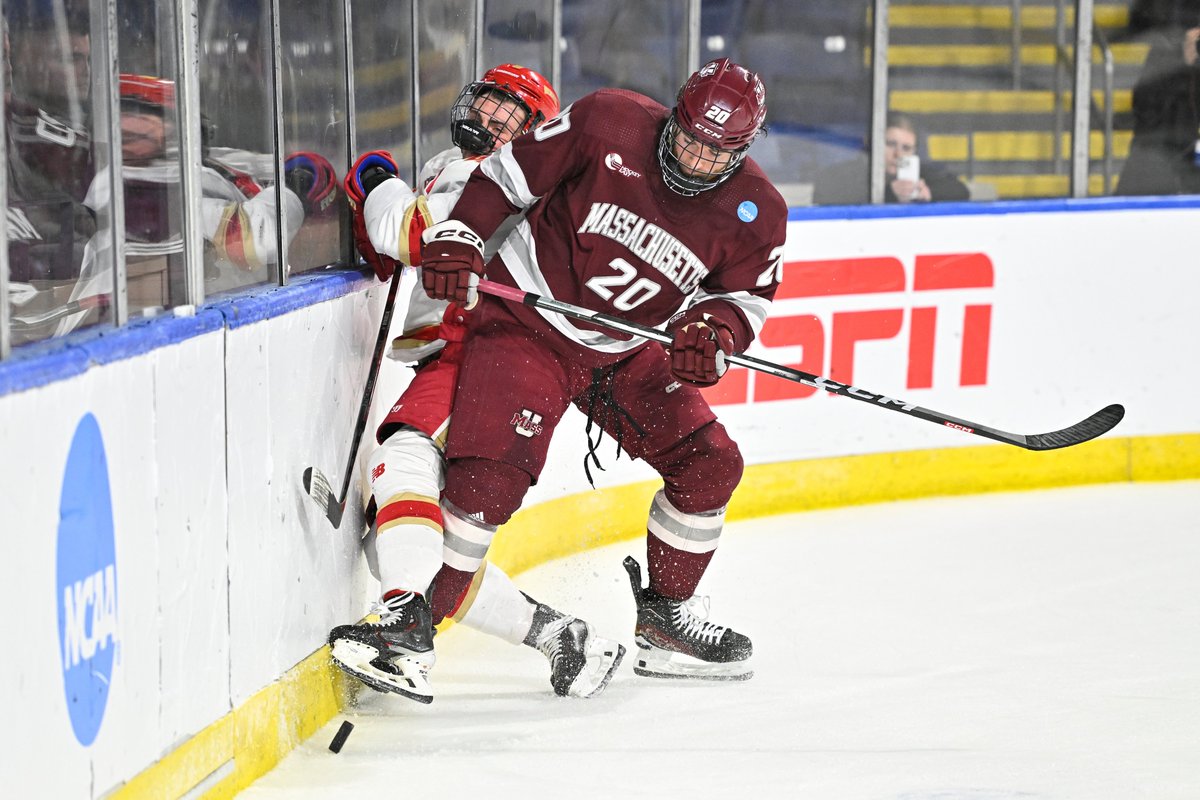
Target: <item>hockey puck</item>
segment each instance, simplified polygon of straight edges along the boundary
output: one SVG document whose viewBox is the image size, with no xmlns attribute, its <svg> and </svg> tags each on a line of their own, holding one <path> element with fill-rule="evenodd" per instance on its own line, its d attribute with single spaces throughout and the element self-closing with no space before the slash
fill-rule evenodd
<svg viewBox="0 0 1200 800">
<path fill-rule="evenodd" d="M 340 752 L 345 742 L 355 726 L 350 721 L 346 720 L 341 725 L 329 745 L 329 750 L 335 754 Z"/>
</svg>

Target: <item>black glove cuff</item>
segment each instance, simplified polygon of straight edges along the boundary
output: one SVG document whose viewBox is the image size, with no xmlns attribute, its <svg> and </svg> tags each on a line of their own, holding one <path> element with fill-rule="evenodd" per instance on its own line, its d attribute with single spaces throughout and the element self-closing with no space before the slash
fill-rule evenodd
<svg viewBox="0 0 1200 800">
<path fill-rule="evenodd" d="M 371 191 L 384 181 L 395 176 L 390 172 L 378 165 L 373 165 L 364 170 L 360 177 L 361 184 L 364 192 L 364 196 L 369 195 Z"/>
</svg>

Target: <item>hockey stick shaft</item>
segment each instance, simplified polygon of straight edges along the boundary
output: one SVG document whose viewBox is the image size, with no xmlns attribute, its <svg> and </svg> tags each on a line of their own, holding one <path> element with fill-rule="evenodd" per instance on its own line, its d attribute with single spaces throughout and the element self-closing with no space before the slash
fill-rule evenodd
<svg viewBox="0 0 1200 800">
<path fill-rule="evenodd" d="M 1007 432 L 955 417 L 785 366 L 742 354 L 727 356 L 728 362 L 893 411 L 964 432 L 1031 450 L 1048 450 L 1075 445 L 1099 436 L 1110 430 L 1123 418 L 1124 410 L 1120 404 L 1113 404 L 1074 425 L 1051 433 L 1026 435 Z M 613 330 L 670 345 L 674 339 L 668 334 L 655 328 L 485 280 L 480 281 L 479 290 L 500 298 L 554 312 Z"/>
<path fill-rule="evenodd" d="M 383 351 L 388 340 L 395 301 L 401 281 L 399 270 L 392 277 L 368 374 L 351 441 L 342 483 L 337 499 L 338 505 L 344 505 L 353 473 L 360 441 L 368 420 L 374 390 L 381 367 Z"/>
</svg>

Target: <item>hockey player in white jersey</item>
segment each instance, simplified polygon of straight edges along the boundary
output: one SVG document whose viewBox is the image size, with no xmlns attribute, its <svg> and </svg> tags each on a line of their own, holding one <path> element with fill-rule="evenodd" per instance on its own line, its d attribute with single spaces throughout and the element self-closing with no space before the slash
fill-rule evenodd
<svg viewBox="0 0 1200 800">
<path fill-rule="evenodd" d="M 286 241 L 291 241 L 307 219 L 336 213 L 339 181 L 329 161 L 316 152 L 294 152 L 285 157 L 283 187 L 275 187 L 268 182 L 274 171 L 274 156 L 232 148 L 209 146 L 207 133 L 202 133 L 200 224 L 204 248 L 206 294 L 263 282 L 267 266 L 279 263 L 276 241 L 276 201 L 281 205 Z M 177 218 L 169 213 L 179 191 L 180 172 L 174 132 L 175 81 L 122 72 L 120 81 L 123 166 L 122 181 L 126 221 L 125 251 L 128 262 L 159 258 L 182 259 L 184 245 Z M 103 229 L 89 241 L 69 302 L 97 295 L 108 296 L 112 292 L 111 239 Z M 107 209 L 111 203 L 109 181 L 94 180 L 83 202 L 90 209 Z M 81 323 L 87 314 L 78 313 L 61 320 L 54 335 L 63 336 Z M 163 296 L 164 303 L 179 299 Z"/>
<path fill-rule="evenodd" d="M 552 689 L 560 696 L 590 697 L 604 689 L 626 651 L 620 644 L 597 636 L 587 623 L 523 595 L 501 569 L 482 560 L 488 543 L 466 540 L 445 529 L 439 500 L 444 477 L 443 453 L 468 308 L 430 299 L 417 281 L 409 301 L 403 334 L 393 342 L 393 357 L 418 365 L 415 377 L 376 432 L 379 445 L 369 460 L 369 478 L 375 514 L 375 541 L 383 607 L 379 622 L 337 626 L 328 636 L 334 662 L 341 668 L 374 688 L 429 703 L 433 696 L 427 675 L 434 664 L 433 627 L 447 615 L 471 628 L 540 650 L 550 662 Z M 421 232 L 447 216 L 468 178 L 485 156 L 558 113 L 558 97 L 549 83 L 534 70 L 503 63 L 463 89 L 452 110 L 451 132 L 455 147 L 433 157 L 422 170 L 417 193 L 395 175 L 398 171 L 391 155 L 381 150 L 363 155 L 345 179 L 345 187 L 353 209 L 353 225 L 358 249 L 382 281 L 392 279 L 396 264 L 419 266 Z M 492 253 L 507 231 L 499 231 L 487 245 Z"/>
</svg>

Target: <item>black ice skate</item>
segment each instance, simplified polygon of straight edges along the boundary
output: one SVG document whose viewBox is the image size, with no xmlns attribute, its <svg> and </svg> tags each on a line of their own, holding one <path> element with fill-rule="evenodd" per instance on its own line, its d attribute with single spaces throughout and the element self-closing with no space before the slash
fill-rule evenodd
<svg viewBox="0 0 1200 800">
<path fill-rule="evenodd" d="M 635 559 L 626 556 L 623 564 L 629 574 L 637 608 L 635 641 L 639 650 L 633 671 L 638 675 L 652 677 L 733 681 L 748 680 L 753 674 L 750 664 L 752 645 L 749 638 L 732 630 L 706 621 L 707 598 L 694 597 L 688 600 L 674 600 L 642 587 L 641 567 Z M 693 609 L 703 603 L 706 616 L 698 616 Z"/>
<path fill-rule="evenodd" d="M 625 654 L 624 645 L 595 635 L 587 622 L 570 616 L 566 616 L 543 604 L 537 602 L 534 614 L 534 623 L 524 643 L 539 650 L 550 662 L 552 687 L 556 695 L 585 698 L 597 695 L 606 687 Z"/>
<path fill-rule="evenodd" d="M 333 661 L 341 669 L 377 691 L 397 693 L 422 703 L 431 703 L 433 698 L 428 674 L 435 662 L 433 643 L 434 633 L 429 605 L 420 595 L 409 592 L 385 600 L 379 622 L 337 626 L 331 631 L 328 640 Z"/>
</svg>

